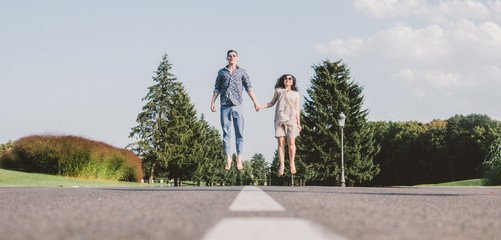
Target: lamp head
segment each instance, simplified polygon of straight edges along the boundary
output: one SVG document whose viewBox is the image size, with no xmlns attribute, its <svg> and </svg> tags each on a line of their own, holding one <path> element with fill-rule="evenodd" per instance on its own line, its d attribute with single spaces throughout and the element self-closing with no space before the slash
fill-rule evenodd
<svg viewBox="0 0 501 240">
<path fill-rule="evenodd" d="M 340 112 L 340 113 L 337 118 L 339 126 L 344 127 L 345 123 L 346 117 L 343 112 Z"/>
</svg>

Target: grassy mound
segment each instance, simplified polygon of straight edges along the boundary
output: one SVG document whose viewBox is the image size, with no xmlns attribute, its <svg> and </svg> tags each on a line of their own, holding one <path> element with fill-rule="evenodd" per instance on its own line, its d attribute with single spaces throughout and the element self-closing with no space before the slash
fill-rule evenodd
<svg viewBox="0 0 501 240">
<path fill-rule="evenodd" d="M 135 154 L 128 150 L 115 148 L 107 144 L 73 136 L 34 135 L 20 139 L 14 143 L 14 147 L 3 154 L 0 158 L 0 167 L 29 172 L 34 172 L 52 174 L 84 179 L 92 179 L 112 181 L 132 181 L 139 182 L 143 176 L 141 161 Z"/>
</svg>

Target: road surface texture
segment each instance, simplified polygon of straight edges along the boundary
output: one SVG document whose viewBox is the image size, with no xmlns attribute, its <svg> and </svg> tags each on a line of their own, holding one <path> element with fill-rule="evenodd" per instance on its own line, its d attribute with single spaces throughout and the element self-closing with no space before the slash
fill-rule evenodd
<svg viewBox="0 0 501 240">
<path fill-rule="evenodd" d="M 176 188 L 172 187 L 142 188 L 0 188 L 0 239 L 144 239 L 199 239 L 203 240 L 222 239 L 354 239 L 397 239 L 501 239 L 501 188 L 467 187 L 352 188 L 328 187 L 247 187 L 190 187 Z"/>
</svg>

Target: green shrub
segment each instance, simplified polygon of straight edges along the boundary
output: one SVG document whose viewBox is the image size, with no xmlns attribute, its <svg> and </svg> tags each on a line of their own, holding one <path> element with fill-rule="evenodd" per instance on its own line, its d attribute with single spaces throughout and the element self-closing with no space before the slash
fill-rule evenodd
<svg viewBox="0 0 501 240">
<path fill-rule="evenodd" d="M 494 186 L 501 185 L 501 136 L 491 145 L 488 152 L 486 156 L 485 162 L 483 164 L 485 170 L 484 174 L 483 185 Z"/>
<path fill-rule="evenodd" d="M 21 171 L 54 174 L 85 179 L 95 179 L 117 181 L 134 181 L 139 182 L 143 176 L 141 161 L 134 153 L 124 149 L 118 149 L 106 144 L 74 136 L 52 136 L 48 135 L 40 136 L 36 135 L 23 138 L 15 142 L 14 147 L 0 157 L 0 166 L 7 168 L 16 169 Z"/>
</svg>

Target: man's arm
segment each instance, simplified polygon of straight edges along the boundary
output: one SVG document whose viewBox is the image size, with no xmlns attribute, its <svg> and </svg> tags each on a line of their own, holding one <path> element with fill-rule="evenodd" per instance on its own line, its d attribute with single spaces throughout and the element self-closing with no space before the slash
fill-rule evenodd
<svg viewBox="0 0 501 240">
<path fill-rule="evenodd" d="M 217 98 L 219 95 L 219 93 L 221 90 L 222 81 L 221 70 L 219 70 L 217 75 L 214 88 L 214 91 L 211 103 L 211 110 L 212 112 L 216 112 L 215 102 Z"/>
<path fill-rule="evenodd" d="M 216 112 L 215 102 L 219 94 L 218 92 L 214 92 L 213 95 L 211 103 L 211 110 L 212 112 Z"/>
<path fill-rule="evenodd" d="M 248 95 L 249 95 L 254 104 L 255 110 L 258 111 L 259 111 L 259 107 L 260 107 L 256 99 L 252 90 L 250 91 L 248 91 Z"/>
</svg>

